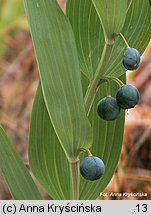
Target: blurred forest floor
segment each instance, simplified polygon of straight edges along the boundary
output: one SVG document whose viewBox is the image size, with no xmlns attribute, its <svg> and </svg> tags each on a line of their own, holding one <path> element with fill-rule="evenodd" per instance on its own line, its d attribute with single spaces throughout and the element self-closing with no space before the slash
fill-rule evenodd
<svg viewBox="0 0 151 216">
<path fill-rule="evenodd" d="M 0 0 L 0 10 L 1 14 L 0 29 L 0 105 L 0 122 L 10 137 L 25 164 L 28 165 L 27 150 L 30 117 L 33 101 L 38 83 L 38 72 L 30 35 L 26 19 L 24 15 L 22 1 L 18 0 L 8 1 Z M 123 146 L 121 156 L 117 170 L 110 183 L 104 192 L 125 192 L 134 193 L 139 192 L 148 193 L 147 197 L 105 197 L 105 199 L 151 199 L 151 41 L 142 57 L 141 65 L 137 71 L 128 74 L 128 82 L 135 85 L 139 89 L 141 96 L 139 103 L 134 109 L 129 110 L 126 116 L 125 132 Z M 0 180 L 0 199 L 12 199 L 4 181 L 1 175 Z M 49 199 L 49 196 L 45 195 L 46 199 Z"/>
</svg>

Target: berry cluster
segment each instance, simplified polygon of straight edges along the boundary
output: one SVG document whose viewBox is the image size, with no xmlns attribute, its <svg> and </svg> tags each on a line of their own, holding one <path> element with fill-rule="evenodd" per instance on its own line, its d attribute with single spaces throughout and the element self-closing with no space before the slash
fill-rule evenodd
<svg viewBox="0 0 151 216">
<path fill-rule="evenodd" d="M 97 112 L 99 116 L 103 119 L 108 121 L 117 119 L 118 115 L 119 116 L 121 108 L 122 109 L 128 109 L 132 108 L 138 103 L 140 96 L 140 95 L 136 87 L 132 85 L 124 85 L 121 81 L 116 78 L 114 78 L 115 81 L 119 80 L 119 84 L 122 83 L 122 85 L 117 92 L 116 97 L 108 96 L 100 100 L 97 106 Z M 103 161 L 99 157 L 93 156 L 92 155 L 89 150 L 85 150 L 87 151 L 89 156 L 85 157 L 80 163 L 80 172 L 83 177 L 88 180 L 92 181 L 101 178 L 105 171 L 105 166 Z M 129 70 L 133 70 L 139 67 L 140 61 L 140 55 L 138 51 L 136 49 L 128 47 L 125 51 L 124 53 L 123 60 L 123 64 L 125 68 Z"/>
<path fill-rule="evenodd" d="M 132 108 L 138 103 L 140 96 L 139 92 L 135 86 L 131 85 L 123 85 L 118 91 L 115 98 L 111 96 L 108 96 L 100 100 L 97 106 L 97 112 L 100 117 L 105 120 L 109 121 L 117 119 L 120 113 L 121 108 L 124 109 L 128 109 Z M 140 61 L 140 55 L 138 51 L 136 49 L 128 47 L 125 51 L 124 53 L 123 60 L 123 64 L 125 68 L 129 70 L 133 70 L 139 67 Z"/>
<path fill-rule="evenodd" d="M 105 120 L 109 121 L 117 119 L 120 113 L 121 108 L 124 109 L 128 109 L 132 108 L 138 103 L 140 96 L 140 95 L 136 87 L 132 85 L 123 85 L 118 91 L 115 98 L 111 96 L 108 96 L 100 100 L 97 106 L 97 112 L 100 117 Z"/>
</svg>

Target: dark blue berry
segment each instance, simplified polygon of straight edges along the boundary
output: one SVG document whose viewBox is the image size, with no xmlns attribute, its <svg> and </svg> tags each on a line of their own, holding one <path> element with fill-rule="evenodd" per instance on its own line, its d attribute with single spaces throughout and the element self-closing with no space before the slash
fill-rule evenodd
<svg viewBox="0 0 151 216">
<path fill-rule="evenodd" d="M 128 70 L 134 70 L 138 68 L 140 63 L 140 53 L 134 48 L 130 48 L 130 47 L 126 49 L 124 53 L 123 59 L 123 63 L 124 67 Z"/>
<path fill-rule="evenodd" d="M 97 112 L 99 116 L 103 119 L 108 121 L 117 119 L 120 113 L 120 108 L 117 103 L 116 99 L 110 96 L 106 97 L 100 100 L 97 106 Z"/>
<path fill-rule="evenodd" d="M 122 87 L 118 90 L 116 97 L 117 102 L 120 107 L 124 109 L 127 109 L 132 108 L 138 103 L 140 96 L 139 92 L 135 86 L 131 85 L 126 85 Z"/>
<path fill-rule="evenodd" d="M 95 156 L 88 156 L 82 160 L 80 164 L 80 172 L 83 177 L 88 180 L 96 180 L 102 177 L 103 173 L 104 175 L 105 167 L 103 161 L 99 158 Z"/>
</svg>

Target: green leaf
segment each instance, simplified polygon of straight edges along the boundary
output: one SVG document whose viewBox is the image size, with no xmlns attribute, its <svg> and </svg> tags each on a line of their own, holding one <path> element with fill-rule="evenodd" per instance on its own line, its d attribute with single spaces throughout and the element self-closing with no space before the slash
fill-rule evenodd
<svg viewBox="0 0 151 216">
<path fill-rule="evenodd" d="M 31 119 L 30 129 L 29 144 L 29 160 L 31 168 L 35 176 L 44 188 L 49 194 L 53 199 L 70 199 L 71 194 L 70 189 L 70 175 L 68 162 L 64 152 L 55 133 L 48 114 L 43 97 L 42 92 L 41 85 L 39 85 L 34 102 L 33 107 Z"/>
<path fill-rule="evenodd" d="M 69 19 L 73 29 L 77 46 L 79 59 L 80 59 L 80 67 L 82 72 L 91 80 L 95 72 L 100 60 L 105 42 L 104 37 L 102 26 L 96 11 L 92 2 L 92 0 L 67 0 L 67 15 Z M 131 47 L 134 47 L 139 50 L 141 54 L 142 54 L 148 43 L 151 37 L 151 8 L 146 0 L 135 0 L 131 1 L 127 1 L 129 8 L 126 17 L 124 26 L 121 32 L 125 37 Z M 101 71 L 103 77 L 109 75 L 119 77 L 126 72 L 126 71 L 122 64 L 122 60 L 125 47 L 125 45 L 119 36 L 115 37 L 115 42 L 109 62 L 105 70 Z"/>
<path fill-rule="evenodd" d="M 68 20 L 59 7 L 56 1 L 52 0 L 36 0 L 38 1 L 25 0 L 25 6 L 31 30 L 34 45 L 38 63 L 43 94 L 46 106 L 52 123 L 58 138 L 67 156 L 72 159 L 77 157 L 79 152 L 78 148 L 82 147 L 89 148 L 92 144 L 92 130 L 85 111 L 82 90 L 79 65 L 74 37 L 70 24 Z"/>
<path fill-rule="evenodd" d="M 95 199 L 99 196 L 100 192 L 104 190 L 110 181 L 114 173 L 118 163 L 121 151 L 122 144 L 123 138 L 124 124 L 125 114 L 122 110 L 118 119 L 110 122 L 102 120 L 97 114 L 96 109 L 97 104 L 99 100 L 107 95 L 107 86 L 104 82 L 104 84 L 102 84 L 99 91 L 96 96 L 90 115 L 90 121 L 92 125 L 93 131 L 93 145 L 91 149 L 93 155 L 95 155 L 103 159 L 105 166 L 105 172 L 102 178 L 94 182 L 85 180 L 82 176 L 80 182 L 80 199 Z M 115 96 L 118 88 L 119 88 L 117 84 L 113 82 L 112 83 L 112 96 L 116 97 Z M 83 87 L 87 88 L 86 82 L 83 82 Z M 124 82 L 125 80 L 125 75 L 121 78 Z"/>
<path fill-rule="evenodd" d="M 122 29 L 126 17 L 127 5 L 127 0 L 111 0 L 113 1 L 107 0 L 101 0 L 103 1 L 97 0 L 92 0 L 93 3 L 95 7 L 99 17 L 100 18 L 104 33 L 106 42 L 109 43 L 113 43 L 114 41 L 114 35 L 119 33 Z"/>
<path fill-rule="evenodd" d="M 9 139 L 3 129 L 0 126 L 0 168 L 11 193 L 14 199 L 21 200 L 35 200 L 42 199 L 42 198 L 36 186 L 26 168 L 16 152 Z"/>
<path fill-rule="evenodd" d="M 148 43 L 151 38 L 151 21 L 150 23 L 151 17 L 151 8 L 149 5 L 148 1 L 144 0 L 133 0 L 127 13 L 127 14 L 124 26 L 122 30 L 122 33 L 125 37 L 130 46 L 135 48 L 138 49 L 142 55 Z M 111 58 L 110 57 L 110 62 L 111 62 L 108 66 L 106 72 L 103 74 L 108 75 L 116 76 L 118 77 L 125 73 L 125 69 L 122 64 L 123 52 L 124 54 L 125 47 L 121 38 L 117 37 L 115 43 Z"/>
<path fill-rule="evenodd" d="M 30 164 L 32 171 L 37 179 L 53 199 L 71 199 L 71 187 L 70 176 L 69 163 L 64 152 L 59 144 L 59 142 L 49 118 L 49 117 L 44 101 L 42 93 L 41 87 L 39 84 L 33 106 L 30 129 L 29 146 L 29 152 Z M 99 118 L 96 113 L 96 105 L 99 99 L 106 95 L 106 86 L 105 84 L 101 86 L 101 90 L 98 94 L 95 101 L 90 117 L 93 127 L 94 137 L 92 149 L 93 154 L 103 158 L 105 163 L 106 169 L 105 173 L 102 179 L 98 181 L 92 182 L 84 180 L 82 176 L 80 179 L 80 199 L 96 199 L 100 192 L 103 191 L 109 182 L 114 172 L 118 162 L 120 154 L 122 142 L 123 135 L 124 113 L 122 113 L 120 117 L 117 121 L 109 122 L 104 121 Z M 113 82 L 113 95 L 116 91 L 117 87 Z M 85 79 L 83 81 L 83 88 L 87 87 L 87 83 Z"/>
<path fill-rule="evenodd" d="M 74 32 L 78 53 L 80 64 L 80 68 L 81 70 L 90 81 L 93 77 L 93 75 L 96 70 L 98 64 L 101 57 L 101 54 L 103 49 L 104 39 L 102 27 L 100 24 L 100 21 L 91 0 L 68 0 L 67 3 L 67 16 L 68 16 Z"/>
</svg>

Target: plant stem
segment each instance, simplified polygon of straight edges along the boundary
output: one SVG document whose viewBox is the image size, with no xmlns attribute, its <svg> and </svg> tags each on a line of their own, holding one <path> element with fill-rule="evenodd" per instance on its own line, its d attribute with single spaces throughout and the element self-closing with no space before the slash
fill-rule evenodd
<svg viewBox="0 0 151 216">
<path fill-rule="evenodd" d="M 101 59 L 99 63 L 95 74 L 93 79 L 90 83 L 87 90 L 85 97 L 85 106 L 87 114 L 88 116 L 91 109 L 96 93 L 100 84 L 101 75 L 103 71 L 107 65 L 108 62 L 110 57 L 113 45 L 114 44 L 106 44 L 105 42 L 105 44 L 102 55 Z"/>
<path fill-rule="evenodd" d="M 72 193 L 71 196 L 72 198 L 70 199 L 74 200 L 78 200 L 79 198 L 79 158 L 78 160 L 72 161 L 70 161 L 70 165 L 71 181 L 72 190 L 71 193 Z"/>
</svg>

